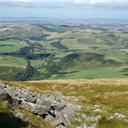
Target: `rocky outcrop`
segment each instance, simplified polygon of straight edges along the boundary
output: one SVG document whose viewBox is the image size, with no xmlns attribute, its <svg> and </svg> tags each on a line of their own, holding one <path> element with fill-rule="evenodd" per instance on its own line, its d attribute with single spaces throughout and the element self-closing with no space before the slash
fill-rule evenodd
<svg viewBox="0 0 128 128">
<path fill-rule="evenodd" d="M 3 100 L 8 100 L 9 104 L 13 107 L 17 106 L 30 111 L 35 114 L 40 116 L 49 122 L 54 126 L 59 127 L 66 127 L 71 121 L 74 116 L 75 112 L 80 111 L 80 107 L 81 108 L 79 105 L 74 105 L 63 101 L 68 97 L 62 96 L 62 101 L 60 96 L 59 99 L 59 101 L 56 97 L 52 96 L 49 96 L 45 94 L 39 93 L 35 91 L 33 91 L 27 88 L 14 87 L 10 87 L 10 86 L 4 84 L 0 84 L 0 99 Z"/>
</svg>

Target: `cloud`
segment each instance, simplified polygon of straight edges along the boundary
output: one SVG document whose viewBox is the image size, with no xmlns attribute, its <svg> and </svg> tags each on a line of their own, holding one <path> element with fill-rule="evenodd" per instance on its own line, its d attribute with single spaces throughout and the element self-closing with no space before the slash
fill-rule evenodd
<svg viewBox="0 0 128 128">
<path fill-rule="evenodd" d="M 17 0 L 20 2 L 30 2 L 30 0 Z"/>
<path fill-rule="evenodd" d="M 0 2 L 33 2 L 35 0 L 0 0 Z"/>
<path fill-rule="evenodd" d="M 0 2 L 38 2 L 36 3 L 41 2 L 70 2 L 74 0 L 60 0 L 62 1 L 56 0 L 0 0 Z"/>
<path fill-rule="evenodd" d="M 74 0 L 74 3 L 80 5 L 87 4 L 91 5 L 104 4 L 121 4 L 128 3 L 128 0 Z"/>
</svg>

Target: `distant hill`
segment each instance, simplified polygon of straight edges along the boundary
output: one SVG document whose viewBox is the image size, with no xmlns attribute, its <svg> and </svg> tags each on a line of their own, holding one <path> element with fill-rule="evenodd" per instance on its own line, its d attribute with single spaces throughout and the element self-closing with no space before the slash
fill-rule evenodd
<svg viewBox="0 0 128 128">
<path fill-rule="evenodd" d="M 103 27 L 104 25 L 94 27 L 93 24 L 91 27 L 84 25 L 71 26 L 65 25 L 59 25 L 49 24 L 45 25 L 40 23 L 19 23 L 21 24 L 13 23 L 7 23 L 5 24 L 1 23 L 0 28 L 0 79 L 5 80 L 29 80 L 52 79 L 90 79 L 99 78 L 122 77 L 128 77 L 128 57 L 127 59 L 128 51 L 128 35 L 127 24 L 119 25 L 115 26 L 114 24 L 109 27 Z"/>
</svg>

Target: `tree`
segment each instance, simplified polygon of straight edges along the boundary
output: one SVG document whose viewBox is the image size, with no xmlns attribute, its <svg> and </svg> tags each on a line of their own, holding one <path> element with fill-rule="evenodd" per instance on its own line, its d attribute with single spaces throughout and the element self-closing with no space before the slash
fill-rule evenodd
<svg viewBox="0 0 128 128">
<path fill-rule="evenodd" d="M 30 80 L 34 73 L 34 69 L 31 64 L 29 60 L 27 61 L 28 63 L 25 71 L 20 72 L 15 76 L 16 80 L 17 80 L 21 81 Z"/>
</svg>

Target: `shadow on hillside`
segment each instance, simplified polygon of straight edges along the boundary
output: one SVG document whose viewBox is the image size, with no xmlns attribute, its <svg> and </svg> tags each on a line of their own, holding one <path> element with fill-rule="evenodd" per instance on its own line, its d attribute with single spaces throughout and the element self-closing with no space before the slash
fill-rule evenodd
<svg viewBox="0 0 128 128">
<path fill-rule="evenodd" d="M 15 117 L 11 114 L 5 113 L 0 113 L 0 128 L 27 128 L 28 124 L 21 120 Z"/>
</svg>

